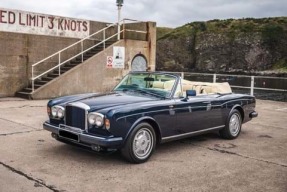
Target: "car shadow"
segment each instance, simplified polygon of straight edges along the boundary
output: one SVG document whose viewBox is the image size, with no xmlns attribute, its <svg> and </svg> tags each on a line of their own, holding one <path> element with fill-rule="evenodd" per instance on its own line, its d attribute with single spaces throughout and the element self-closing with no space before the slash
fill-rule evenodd
<svg viewBox="0 0 287 192">
<path fill-rule="evenodd" d="M 56 158 L 59 160 L 66 160 L 64 159 L 76 161 L 80 163 L 91 164 L 91 163 L 98 164 L 103 164 L 107 165 L 116 164 L 120 165 L 131 164 L 125 160 L 121 155 L 119 150 L 113 152 L 107 153 L 100 153 L 80 147 L 59 142 L 57 145 L 46 149 L 46 153 L 47 152 L 54 157 L 51 158 Z M 203 135 L 195 136 L 188 138 L 161 144 L 157 146 L 156 151 L 153 155 L 160 156 L 158 155 L 165 154 L 168 150 L 169 154 L 171 152 L 178 153 L 182 150 L 184 150 L 183 147 L 187 145 L 191 145 L 191 151 L 192 149 L 192 145 L 197 145 L 201 144 L 206 141 L 211 140 L 218 140 L 221 138 L 215 133 L 209 133 Z"/>
</svg>

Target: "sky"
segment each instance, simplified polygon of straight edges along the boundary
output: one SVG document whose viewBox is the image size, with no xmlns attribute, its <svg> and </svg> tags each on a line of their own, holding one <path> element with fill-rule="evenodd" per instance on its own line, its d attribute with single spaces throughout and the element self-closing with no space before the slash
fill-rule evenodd
<svg viewBox="0 0 287 192">
<path fill-rule="evenodd" d="M 253 17 L 255 18 L 270 17 L 287 16 L 287 0 L 124 0 L 124 4 L 121 10 L 122 16 L 121 18 L 126 18 L 144 21 L 153 21 L 157 22 L 157 26 L 164 27 L 178 27 L 190 22 L 197 21 L 205 21 L 214 19 L 245 18 Z M 113 23 L 117 22 L 117 11 L 116 0 L 48 0 L 44 1 L 38 0 L 0 0 L 0 8 L 4 8 L 20 10 L 45 14 L 83 19 Z"/>
</svg>

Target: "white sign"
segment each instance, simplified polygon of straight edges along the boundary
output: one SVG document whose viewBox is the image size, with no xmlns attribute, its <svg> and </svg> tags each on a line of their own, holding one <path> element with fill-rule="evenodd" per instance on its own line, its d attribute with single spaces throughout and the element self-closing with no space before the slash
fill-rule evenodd
<svg viewBox="0 0 287 192">
<path fill-rule="evenodd" d="M 115 46 L 113 48 L 113 68 L 124 68 L 125 54 L 125 47 L 121 47 Z"/>
<path fill-rule="evenodd" d="M 47 35 L 67 37 L 80 38 L 85 37 L 89 35 L 90 23 L 89 21 L 70 18 L 57 16 L 40 14 L 36 13 L 13 10 L 0 8 L 0 31 L 4 31 L 11 32 L 32 34 L 43 35 Z"/>
<path fill-rule="evenodd" d="M 107 56 L 107 63 L 106 67 L 109 68 L 113 68 L 113 56 Z"/>
</svg>

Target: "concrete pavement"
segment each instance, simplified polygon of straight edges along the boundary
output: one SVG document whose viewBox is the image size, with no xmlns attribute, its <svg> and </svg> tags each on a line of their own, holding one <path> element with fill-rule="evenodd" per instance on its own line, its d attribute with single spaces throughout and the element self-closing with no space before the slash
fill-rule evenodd
<svg viewBox="0 0 287 192">
<path fill-rule="evenodd" d="M 143 164 L 136 165 L 127 163 L 118 153 L 107 155 L 100 155 L 58 142 L 51 137 L 49 132 L 42 129 L 42 123 L 47 119 L 46 110 L 47 100 L 28 101 L 16 98 L 1 98 L 0 103 L 0 192 L 21 191 L 141 191 L 265 191 L 282 192 L 287 191 L 287 127 L 286 122 L 287 118 L 287 103 L 270 101 L 258 100 L 257 105 L 259 117 L 244 125 L 240 136 L 235 140 L 223 140 L 215 134 L 209 134 L 190 138 L 160 145 L 149 161 Z"/>
</svg>

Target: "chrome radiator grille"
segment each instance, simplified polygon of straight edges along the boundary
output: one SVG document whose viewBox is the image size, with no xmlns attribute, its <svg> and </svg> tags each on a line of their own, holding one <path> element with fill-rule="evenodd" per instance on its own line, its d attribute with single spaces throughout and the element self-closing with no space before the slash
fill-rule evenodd
<svg viewBox="0 0 287 192">
<path fill-rule="evenodd" d="M 65 111 L 65 124 L 68 126 L 79 128 L 84 130 L 86 126 L 86 110 L 82 108 L 75 106 L 71 106 L 67 105 Z"/>
</svg>

